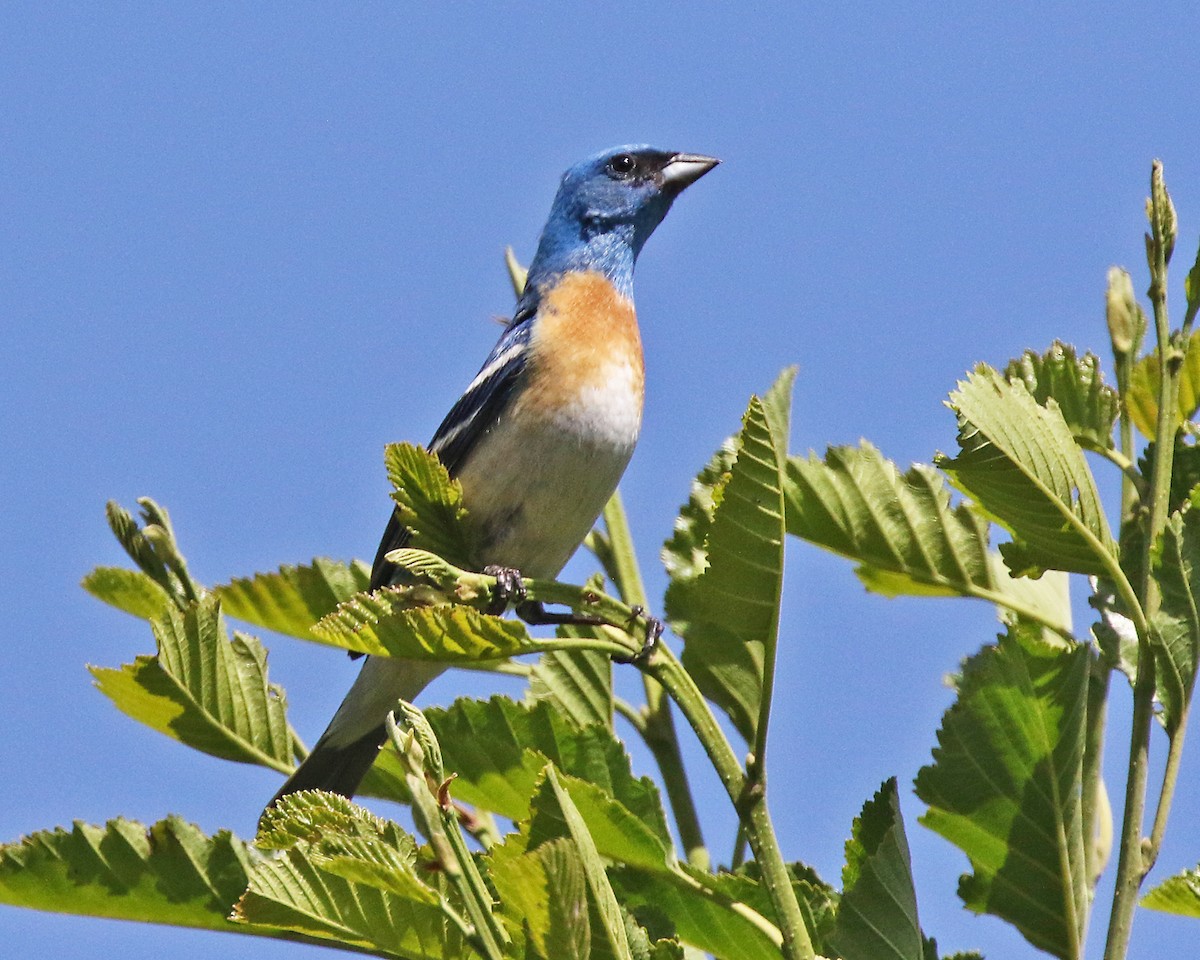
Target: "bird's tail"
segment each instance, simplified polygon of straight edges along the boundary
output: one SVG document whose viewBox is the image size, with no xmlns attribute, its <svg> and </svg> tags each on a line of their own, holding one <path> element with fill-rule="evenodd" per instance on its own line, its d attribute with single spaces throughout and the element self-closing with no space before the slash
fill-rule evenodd
<svg viewBox="0 0 1200 960">
<path fill-rule="evenodd" d="M 385 726 L 381 724 L 358 739 L 347 744 L 333 745 L 326 734 L 319 740 L 310 753 L 267 804 L 268 809 L 284 796 L 304 790 L 323 790 L 351 798 L 374 762 L 386 738 Z"/>
<path fill-rule="evenodd" d="M 400 660 L 383 657 L 367 657 L 358 677 L 314 748 L 267 805 L 267 810 L 284 796 L 303 790 L 318 789 L 352 798 L 370 768 L 386 738 L 385 719 L 400 699 L 411 700 L 445 668 L 437 663 Z"/>
</svg>

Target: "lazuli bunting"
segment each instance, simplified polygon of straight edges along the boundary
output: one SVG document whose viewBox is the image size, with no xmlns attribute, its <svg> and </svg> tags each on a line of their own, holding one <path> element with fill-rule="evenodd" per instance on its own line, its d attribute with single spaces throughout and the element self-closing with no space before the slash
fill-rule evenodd
<svg viewBox="0 0 1200 960">
<path fill-rule="evenodd" d="M 510 568 L 537 579 L 555 577 L 588 533 L 614 491 L 634 449 L 641 423 L 644 375 L 642 350 L 632 297 L 634 266 L 641 249 L 681 191 L 717 165 L 716 158 L 626 145 L 592 156 L 564 173 L 513 318 L 471 384 L 437 429 L 429 447 L 461 484 L 476 551 L 475 566 Z M 399 699 L 411 700 L 445 667 L 435 663 L 370 656 L 316 746 L 272 800 L 303 789 L 321 789 L 352 797 L 385 740 L 384 720 Z M 408 535 L 394 512 L 375 557 L 371 589 L 391 584 L 399 574 L 385 555 L 405 544 Z"/>
</svg>

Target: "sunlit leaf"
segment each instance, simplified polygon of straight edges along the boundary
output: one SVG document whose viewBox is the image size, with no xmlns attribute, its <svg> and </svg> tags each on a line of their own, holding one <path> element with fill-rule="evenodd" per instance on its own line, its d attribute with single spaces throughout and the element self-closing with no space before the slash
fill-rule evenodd
<svg viewBox="0 0 1200 960">
<path fill-rule="evenodd" d="M 1134 366 L 1126 399 L 1131 419 L 1139 431 L 1150 440 L 1156 435 L 1158 396 L 1161 382 L 1160 365 L 1157 351 L 1152 351 L 1139 359 Z M 1191 420 L 1200 406 L 1200 335 L 1192 335 L 1184 348 L 1184 360 L 1180 373 L 1178 388 L 1178 415 L 1181 420 Z"/>
<path fill-rule="evenodd" d="M 1053 398 L 1041 407 L 1021 383 L 1011 384 L 992 369 L 982 364 L 951 396 L 950 404 L 958 416 L 960 453 L 956 458 L 938 457 L 938 463 L 955 485 L 1013 534 L 1014 543 L 1000 545 L 1007 564 L 1017 573 L 1036 573 L 1046 568 L 1098 575 L 1106 573 L 1106 558 L 1115 557 L 1116 551 L 1090 470 Z"/>
<path fill-rule="evenodd" d="M 778 960 L 781 951 L 775 940 L 749 919 L 730 909 L 728 904 L 746 899 L 748 894 L 759 892 L 754 881 L 722 875 L 717 882 L 718 891 L 715 896 L 706 896 L 676 878 L 629 869 L 612 870 L 612 881 L 623 905 L 656 937 L 676 936 L 689 946 L 726 960 Z"/>
<path fill-rule="evenodd" d="M 142 619 L 151 620 L 162 615 L 173 602 L 172 598 L 162 586 L 144 572 L 117 567 L 96 567 L 82 581 L 83 588 L 102 601 Z"/>
<path fill-rule="evenodd" d="M 40 831 L 13 843 L 0 845 L 0 903 L 46 911 L 229 931 L 228 911 L 246 885 L 248 869 L 260 858 L 253 848 L 224 831 L 208 838 L 198 828 L 178 818 L 169 817 L 149 827 L 123 819 L 110 820 L 104 827 L 76 822 L 72 828 Z"/>
<path fill-rule="evenodd" d="M 385 459 L 389 479 L 394 487 L 392 497 L 397 505 L 400 523 L 410 531 L 409 547 L 426 550 L 442 557 L 456 566 L 470 567 L 471 546 L 464 520 L 466 510 L 462 501 L 462 489 L 457 480 L 453 480 L 437 457 L 418 446 L 406 442 L 387 445 Z"/>
<path fill-rule="evenodd" d="M 358 560 L 347 564 L 325 558 L 317 558 L 307 565 L 286 565 L 272 573 L 259 573 L 247 578 L 236 578 L 227 584 L 212 589 L 221 600 L 226 614 L 268 630 L 303 639 L 315 639 L 311 627 L 357 593 L 369 589 L 370 567 Z"/>
<path fill-rule="evenodd" d="M 1169 733 L 1174 735 L 1186 712 L 1192 696 L 1200 647 L 1200 488 L 1182 510 L 1171 515 L 1152 553 L 1152 572 L 1161 589 L 1161 608 L 1151 621 L 1158 693 L 1162 708 L 1162 719 Z"/>
<path fill-rule="evenodd" d="M 596 960 L 632 960 L 621 911 L 606 874 L 605 867 L 591 834 L 573 799 L 552 766 L 547 766 L 532 803 L 532 817 L 529 827 L 529 851 L 534 852 L 547 843 L 561 838 L 569 840 L 580 863 L 586 885 L 591 946 L 590 956 Z"/>
<path fill-rule="evenodd" d="M 1044 355 L 1029 350 L 1008 365 L 1004 373 L 1009 380 L 1019 380 L 1039 404 L 1045 405 L 1048 398 L 1053 399 L 1076 440 L 1086 447 L 1102 450 L 1113 447 L 1113 428 L 1119 412 L 1119 399 L 1116 391 L 1104 384 L 1099 359 L 1089 352 L 1079 356 L 1073 346 L 1056 340 Z"/>
<path fill-rule="evenodd" d="M 1034 945 L 1060 958 L 1080 958 L 1088 904 L 1088 885 L 1081 799 L 1089 672 L 1093 655 L 1085 645 L 1068 652 L 1043 643 L 1035 633 L 1010 629 L 997 646 L 988 646 L 964 664 L 957 701 L 944 716 L 932 765 L 921 769 L 916 781 L 917 795 L 930 807 L 921 822 L 965 851 L 975 872 L 960 879 L 959 894 L 970 909 L 1000 916 L 1014 925 Z"/>
<path fill-rule="evenodd" d="M 99 688 L 125 714 L 194 748 L 225 759 L 263 765 L 290 772 L 293 744 L 286 720 L 286 701 L 282 690 L 267 680 L 266 651 L 256 639 L 236 632 L 230 641 L 220 620 L 218 601 L 210 596 L 180 612 L 171 607 L 152 624 L 158 648 L 156 656 L 142 656 L 119 669 L 89 667 Z"/>
<path fill-rule="evenodd" d="M 787 453 L 786 405 L 779 395 L 789 395 L 792 376 L 789 370 L 763 401 L 753 396 L 736 440 L 737 454 L 728 471 L 728 480 L 712 488 L 712 511 L 706 526 L 703 510 L 696 511 L 697 487 L 665 553 L 675 568 L 664 604 L 673 629 L 684 639 L 683 662 L 705 696 L 727 712 L 740 734 L 752 743 L 758 722 L 765 652 L 776 644 L 783 566 L 784 503 L 782 475 Z M 694 542 L 698 534 L 703 534 L 703 563 L 694 552 L 690 561 L 682 548 L 685 538 Z"/>
<path fill-rule="evenodd" d="M 391 955 L 432 960 L 453 960 L 477 957 L 441 906 L 450 891 L 434 889 L 418 875 L 414 842 L 394 824 L 381 821 L 340 797 L 310 793 L 287 798 L 267 815 L 267 828 L 261 840 L 265 845 L 280 844 L 281 854 L 259 862 L 249 871 L 248 888 L 233 910 L 233 920 L 282 929 L 309 937 Z"/>
<path fill-rule="evenodd" d="M 489 661 L 525 653 L 538 652 L 542 645 L 530 637 L 524 624 L 519 621 L 488 616 L 466 606 L 446 604 L 414 607 L 404 589 L 385 588 L 370 594 L 357 594 L 312 627 L 312 634 L 321 642 L 366 654 L 451 663 Z"/>
<path fill-rule="evenodd" d="M 547 762 L 553 762 L 563 774 L 562 780 L 586 816 L 602 852 L 614 859 L 654 867 L 666 864 L 670 840 L 657 789 L 648 778 L 633 776 L 623 745 L 603 726 L 576 727 L 547 703 L 519 704 L 499 696 L 486 701 L 459 699 L 448 709 L 430 708 L 423 712 L 441 744 L 444 768 L 457 776 L 451 788 L 454 797 L 517 821 L 528 818 L 530 798 Z M 596 791 L 587 791 L 575 781 L 593 785 Z"/>
<path fill-rule="evenodd" d="M 1141 900 L 1141 905 L 1159 911 L 1200 919 L 1200 867 L 1183 871 L 1169 878 L 1150 890 Z"/>
<path fill-rule="evenodd" d="M 869 589 L 888 595 L 954 596 L 988 592 L 995 588 L 987 550 L 987 523 L 964 505 L 951 506 L 949 493 L 937 471 L 919 463 L 903 474 L 865 440 L 858 447 L 831 447 L 823 460 L 814 455 L 789 457 L 786 484 L 788 532 L 860 563 L 857 573 Z"/>
</svg>

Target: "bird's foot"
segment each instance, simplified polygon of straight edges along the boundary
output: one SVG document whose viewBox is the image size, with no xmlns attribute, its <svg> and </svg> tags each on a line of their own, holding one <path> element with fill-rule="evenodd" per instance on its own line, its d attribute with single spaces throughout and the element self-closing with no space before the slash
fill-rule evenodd
<svg viewBox="0 0 1200 960">
<path fill-rule="evenodd" d="M 521 573 L 514 568 L 488 564 L 482 571 L 485 575 L 494 577 L 496 581 L 491 602 L 485 612 L 495 616 L 503 614 L 511 603 L 519 607 L 525 603 L 526 590 Z"/>
<path fill-rule="evenodd" d="M 645 664 L 656 648 L 664 631 L 664 623 L 658 618 L 647 614 L 644 608 L 636 604 L 631 610 L 631 616 L 626 626 L 631 633 L 639 618 L 645 622 L 645 631 L 643 643 L 640 650 L 628 657 L 613 656 L 614 662 L 641 665 Z"/>
</svg>

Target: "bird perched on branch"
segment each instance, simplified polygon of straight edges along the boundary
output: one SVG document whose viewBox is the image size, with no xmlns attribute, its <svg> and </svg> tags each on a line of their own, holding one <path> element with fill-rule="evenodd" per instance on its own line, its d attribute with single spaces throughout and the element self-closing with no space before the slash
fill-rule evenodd
<svg viewBox="0 0 1200 960">
<path fill-rule="evenodd" d="M 556 576 L 593 526 L 625 470 L 639 434 L 643 401 L 643 357 L 632 296 L 634 267 L 640 251 L 680 193 L 719 163 L 712 157 L 626 145 L 587 158 L 564 173 L 514 315 L 473 381 L 436 431 L 429 448 L 461 484 L 479 569 L 503 568 L 541 579 Z M 321 789 L 352 797 L 385 740 L 385 718 L 398 699 L 412 700 L 444 667 L 438 663 L 368 656 L 361 672 L 313 750 L 270 802 L 301 789 Z M 391 584 L 400 573 L 385 555 L 405 545 L 408 534 L 394 511 L 374 561 L 371 589 Z"/>
</svg>

